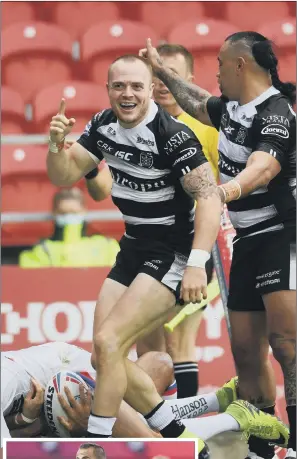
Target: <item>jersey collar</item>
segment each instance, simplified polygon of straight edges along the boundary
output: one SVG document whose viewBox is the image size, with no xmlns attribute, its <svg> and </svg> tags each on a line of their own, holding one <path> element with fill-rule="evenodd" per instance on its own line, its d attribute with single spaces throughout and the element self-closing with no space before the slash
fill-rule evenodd
<svg viewBox="0 0 297 459">
<path fill-rule="evenodd" d="M 243 115 L 244 114 L 247 118 L 251 117 L 257 113 L 256 106 L 259 105 L 272 96 L 280 93 L 279 89 L 278 91 L 274 86 L 271 86 L 265 91 L 256 98 L 251 101 L 248 103 L 243 105 L 239 105 L 238 102 L 231 102 L 232 106 L 237 105 L 237 111 L 238 113 Z"/>
</svg>

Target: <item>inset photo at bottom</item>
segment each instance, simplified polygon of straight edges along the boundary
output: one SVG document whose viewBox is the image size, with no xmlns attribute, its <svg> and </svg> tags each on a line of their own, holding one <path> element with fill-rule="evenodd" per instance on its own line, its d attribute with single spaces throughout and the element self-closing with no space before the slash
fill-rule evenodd
<svg viewBox="0 0 297 459">
<path fill-rule="evenodd" d="M 196 440 L 164 440 L 166 439 L 132 440 L 127 441 L 111 439 L 88 441 L 88 439 L 81 439 L 86 441 L 65 440 L 43 440 L 32 439 L 28 440 L 7 440 L 5 444 L 5 454 L 3 459 L 32 459 L 36 458 L 41 459 L 195 459 L 199 458 Z"/>
</svg>

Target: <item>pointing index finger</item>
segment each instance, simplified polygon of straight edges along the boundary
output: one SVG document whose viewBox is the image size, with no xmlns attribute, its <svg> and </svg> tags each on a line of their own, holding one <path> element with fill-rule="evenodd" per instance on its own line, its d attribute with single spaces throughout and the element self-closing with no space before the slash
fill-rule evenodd
<svg viewBox="0 0 297 459">
<path fill-rule="evenodd" d="M 58 114 L 66 115 L 65 114 L 66 103 L 64 98 L 62 98 L 60 104 Z"/>
</svg>

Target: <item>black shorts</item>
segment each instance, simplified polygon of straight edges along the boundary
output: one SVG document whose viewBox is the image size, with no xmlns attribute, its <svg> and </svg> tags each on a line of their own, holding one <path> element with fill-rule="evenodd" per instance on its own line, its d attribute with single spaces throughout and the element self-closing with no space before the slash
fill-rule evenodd
<svg viewBox="0 0 297 459">
<path fill-rule="evenodd" d="M 161 242 L 144 239 L 133 239 L 126 236 L 123 236 L 120 242 L 120 250 L 117 256 L 115 264 L 108 275 L 108 278 L 112 279 L 128 287 L 133 281 L 139 273 L 145 273 L 159 281 L 168 287 L 174 294 L 180 282 L 181 282 L 191 248 L 189 246 L 189 253 L 185 254 L 176 252 L 171 248 Z"/>
<path fill-rule="evenodd" d="M 265 233 L 240 239 L 234 243 L 233 256 L 230 274 L 230 282 L 228 302 L 228 309 L 236 311 L 260 311 L 265 310 L 262 295 L 276 291 L 287 290 L 296 290 L 296 240 L 295 229 L 289 229 Z"/>
</svg>

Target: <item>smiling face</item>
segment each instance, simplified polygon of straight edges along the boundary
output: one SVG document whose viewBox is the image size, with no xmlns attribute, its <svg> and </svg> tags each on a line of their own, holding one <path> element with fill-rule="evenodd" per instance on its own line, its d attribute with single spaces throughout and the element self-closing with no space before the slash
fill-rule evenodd
<svg viewBox="0 0 297 459">
<path fill-rule="evenodd" d="M 182 54 L 178 53 L 173 55 L 161 55 L 163 61 L 166 67 L 170 68 L 174 72 L 182 78 L 188 81 L 192 81 L 193 76 L 188 66 L 187 62 L 185 58 Z M 155 101 L 161 105 L 165 110 L 172 112 L 178 108 L 178 104 L 172 94 L 161 80 L 154 78 L 154 89 L 153 94 Z"/>
<path fill-rule="evenodd" d="M 152 79 L 152 75 L 146 64 L 140 60 L 135 58 L 135 60 L 126 60 L 124 59 L 116 61 L 110 68 L 109 73 L 109 79 L 107 87 L 111 106 L 121 125 L 125 128 L 131 128 L 137 126 L 145 117 L 148 111 L 153 89 Z"/>
</svg>

